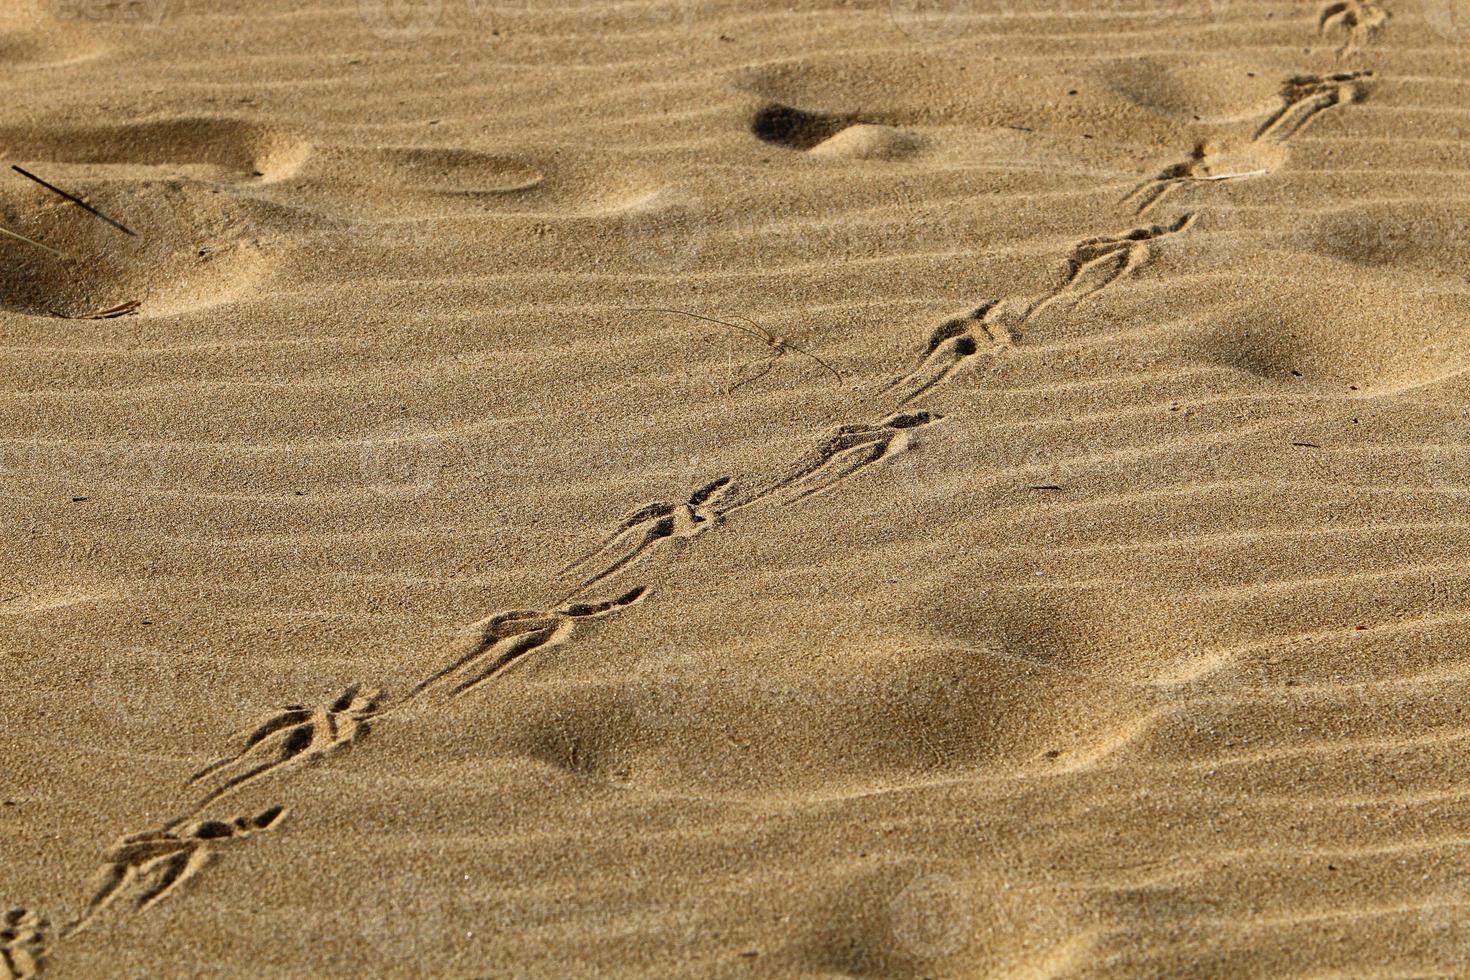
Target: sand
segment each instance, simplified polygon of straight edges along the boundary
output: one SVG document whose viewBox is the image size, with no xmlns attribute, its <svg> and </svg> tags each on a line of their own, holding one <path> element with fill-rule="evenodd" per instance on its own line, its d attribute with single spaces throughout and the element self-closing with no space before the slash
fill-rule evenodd
<svg viewBox="0 0 1470 980">
<path fill-rule="evenodd" d="M 1451 976 L 1470 972 L 1470 803 L 1466 793 L 1470 507 L 1470 7 L 1462 0 L 1040 0 L 18 0 L 1 12 L 0 227 L 36 241 L 0 240 L 0 654 L 0 977 Z M 85 200 L 129 234 L 10 169 L 14 164 Z"/>
</svg>

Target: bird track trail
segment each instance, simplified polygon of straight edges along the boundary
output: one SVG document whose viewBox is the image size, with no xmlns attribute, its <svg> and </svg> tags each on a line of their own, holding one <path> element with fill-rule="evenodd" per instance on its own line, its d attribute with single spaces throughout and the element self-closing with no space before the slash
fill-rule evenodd
<svg viewBox="0 0 1470 980">
<path fill-rule="evenodd" d="M 572 603 L 572 597 L 660 553 L 671 542 L 693 540 L 724 524 L 728 515 L 769 500 L 788 507 L 837 490 L 857 475 L 909 449 L 923 430 L 944 420 L 940 414 L 903 408 L 959 375 L 977 358 L 1005 352 L 1015 341 L 1001 314 L 1019 303 L 1021 325 L 1053 306 L 1075 306 L 1136 273 L 1148 262 L 1154 243 L 1189 231 L 1198 214 L 1190 211 L 1173 221 L 1081 241 L 1069 252 L 1063 282 L 1035 299 L 991 303 L 934 327 L 912 367 L 882 388 L 893 409 L 877 421 L 843 423 L 772 481 L 744 494 L 735 476 L 722 476 L 699 487 L 682 503 L 653 502 L 630 513 L 594 548 L 562 569 L 562 576 L 589 569 L 559 606 L 548 610 L 514 610 L 493 615 L 475 627 L 478 637 L 472 648 L 417 683 L 397 703 L 387 702 L 377 690 L 354 685 L 323 706 L 286 705 L 237 738 L 235 748 L 190 776 L 183 789 L 198 795 L 185 815 L 156 830 L 123 836 L 105 852 L 94 890 L 78 916 L 56 938 L 74 937 L 101 915 L 120 907 L 140 914 L 179 891 L 222 852 L 281 825 L 289 809 L 280 804 L 254 815 L 222 820 L 194 818 L 235 791 L 337 756 L 370 733 L 372 722 L 418 700 L 455 699 L 477 692 L 532 654 L 566 644 L 584 624 L 620 613 L 647 598 L 647 587 L 636 586 L 610 600 Z M 1282 87 L 1282 106 L 1262 123 L 1253 139 L 1280 144 L 1292 139 L 1324 111 L 1364 99 L 1371 71 L 1295 76 Z M 0 919 L 0 965 L 9 980 L 28 980 L 40 974 L 51 953 L 48 920 L 32 910 L 14 907 Z M 1189 182 L 1235 179 L 1256 174 L 1211 175 L 1206 150 L 1198 147 L 1189 159 L 1149 179 L 1128 196 L 1140 214 L 1161 203 L 1173 189 Z M 1349 0 L 1322 8 L 1319 32 L 1347 31 L 1345 52 L 1366 41 L 1388 16 L 1370 0 Z M 768 334 L 765 338 L 778 357 L 787 352 L 806 354 L 841 379 L 841 374 L 815 356 Z"/>
<path fill-rule="evenodd" d="M 1281 91 L 1282 105 L 1259 126 L 1249 143 L 1284 146 L 1321 113 L 1338 106 L 1356 103 L 1366 98 L 1373 73 L 1369 71 L 1352 71 L 1329 74 L 1292 76 L 1283 83 Z M 1201 141 L 1183 161 L 1168 166 L 1125 196 L 1123 202 L 1136 204 L 1136 213 L 1142 215 L 1161 203 L 1176 190 L 1190 184 L 1231 182 L 1262 176 L 1271 172 L 1271 167 L 1241 170 L 1230 168 L 1230 149 Z M 1339 7 L 1358 6 L 1354 4 L 1332 4 L 1323 15 L 1324 34 L 1330 23 L 1349 14 L 1329 13 Z M 1356 25 L 1368 22 L 1353 20 Z"/>
</svg>

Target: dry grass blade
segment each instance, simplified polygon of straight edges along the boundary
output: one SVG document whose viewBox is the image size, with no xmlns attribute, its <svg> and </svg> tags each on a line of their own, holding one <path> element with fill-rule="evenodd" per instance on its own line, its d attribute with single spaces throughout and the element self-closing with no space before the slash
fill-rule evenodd
<svg viewBox="0 0 1470 980">
<path fill-rule="evenodd" d="M 52 311 L 54 316 L 67 319 L 82 320 L 98 320 L 116 318 L 136 313 L 141 306 L 141 301 L 133 300 L 108 309 L 89 314 L 77 315 L 66 314 L 56 311 Z"/>
<path fill-rule="evenodd" d="M 840 372 L 816 354 L 775 335 L 748 317 L 736 314 L 736 318 L 743 322 L 736 322 L 672 308 L 629 308 L 633 312 L 643 312 L 679 315 L 722 325 L 739 330 L 762 341 L 780 353 L 788 351 L 802 355 L 812 360 L 829 372 L 840 382 L 844 380 Z"/>
<path fill-rule="evenodd" d="M 65 258 L 64 254 L 41 243 L 27 237 L 4 228 L 0 228 L 0 234 L 20 241 L 44 250 L 58 257 Z"/>
</svg>

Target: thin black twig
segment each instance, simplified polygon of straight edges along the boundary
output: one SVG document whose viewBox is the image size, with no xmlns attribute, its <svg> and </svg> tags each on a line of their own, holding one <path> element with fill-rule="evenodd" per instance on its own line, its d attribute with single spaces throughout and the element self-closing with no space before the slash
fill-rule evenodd
<svg viewBox="0 0 1470 980">
<path fill-rule="evenodd" d="M 82 199 L 54 185 L 16 165 L 12 165 L 13 170 L 57 194 L 130 236 L 137 237 L 137 233 L 99 211 Z"/>
</svg>

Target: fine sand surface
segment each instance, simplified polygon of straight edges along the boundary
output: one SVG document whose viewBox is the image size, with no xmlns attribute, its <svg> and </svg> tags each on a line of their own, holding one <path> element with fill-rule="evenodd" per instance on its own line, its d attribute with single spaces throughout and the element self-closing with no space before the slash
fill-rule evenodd
<svg viewBox="0 0 1470 980">
<path fill-rule="evenodd" d="M 0 227 L 49 247 L 0 239 L 0 977 L 1460 976 L 1470 965 L 1470 0 L 11 0 L 0 13 Z M 10 169 L 13 164 L 85 199 L 130 235 Z"/>
</svg>

